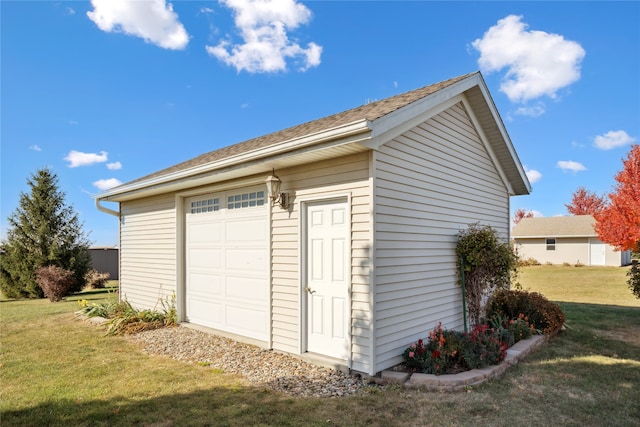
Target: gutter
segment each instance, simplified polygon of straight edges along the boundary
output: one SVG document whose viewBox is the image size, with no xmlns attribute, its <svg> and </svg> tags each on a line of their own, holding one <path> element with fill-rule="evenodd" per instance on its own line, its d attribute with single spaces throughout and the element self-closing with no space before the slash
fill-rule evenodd
<svg viewBox="0 0 640 427">
<path fill-rule="evenodd" d="M 248 160 L 253 160 L 275 155 L 295 149 L 343 138 L 370 130 L 370 123 L 366 119 L 353 122 L 327 129 L 317 133 L 296 138 L 272 145 L 218 160 L 211 163 L 207 163 L 186 169 L 152 178 L 148 180 L 138 181 L 131 184 L 125 184 L 100 194 L 97 197 L 103 200 L 128 193 L 190 177 L 195 175 L 214 171 L 224 167 L 229 167 L 244 163 Z"/>
<path fill-rule="evenodd" d="M 114 210 L 104 207 L 99 203 L 103 200 L 99 198 L 95 198 L 95 205 L 98 210 L 104 213 L 115 216 L 119 218 L 120 217 L 120 213 Z"/>
</svg>

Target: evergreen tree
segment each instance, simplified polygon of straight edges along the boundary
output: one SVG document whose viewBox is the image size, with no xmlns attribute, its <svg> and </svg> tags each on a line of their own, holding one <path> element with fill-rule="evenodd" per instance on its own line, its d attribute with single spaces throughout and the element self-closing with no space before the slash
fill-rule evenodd
<svg viewBox="0 0 640 427">
<path fill-rule="evenodd" d="M 43 297 L 43 292 L 36 282 L 36 268 L 54 265 L 73 272 L 75 281 L 69 292 L 79 291 L 84 283 L 84 277 L 90 266 L 90 259 L 88 251 L 89 242 L 83 231 L 82 226 L 72 206 L 66 205 L 64 193 L 59 190 L 57 175 L 48 168 L 38 170 L 26 181 L 30 189 L 30 194 L 21 193 L 18 206 L 8 219 L 7 240 L 2 242 L 1 255 L 1 269 L 0 288 L 7 297 L 20 298 L 20 297 L 39 298 Z"/>
</svg>

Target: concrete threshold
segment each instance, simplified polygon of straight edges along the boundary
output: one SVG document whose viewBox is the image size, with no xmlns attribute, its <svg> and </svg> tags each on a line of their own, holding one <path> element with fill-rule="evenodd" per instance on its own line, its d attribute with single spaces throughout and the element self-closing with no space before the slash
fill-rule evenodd
<svg viewBox="0 0 640 427">
<path fill-rule="evenodd" d="M 436 375 L 432 374 L 415 373 L 386 370 L 381 373 L 382 382 L 386 384 L 398 384 L 407 388 L 419 388 L 434 391 L 446 391 L 446 392 L 467 390 L 470 387 L 479 385 L 491 379 L 499 377 L 504 374 L 507 368 L 516 364 L 535 349 L 544 343 L 547 339 L 545 335 L 535 335 L 528 339 L 520 341 L 507 350 L 507 355 L 504 361 L 497 365 L 493 365 L 480 369 L 475 369 L 455 374 Z"/>
</svg>

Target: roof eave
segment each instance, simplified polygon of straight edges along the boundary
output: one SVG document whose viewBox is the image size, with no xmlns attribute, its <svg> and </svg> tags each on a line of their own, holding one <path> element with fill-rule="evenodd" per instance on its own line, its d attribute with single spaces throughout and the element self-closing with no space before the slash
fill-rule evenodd
<svg viewBox="0 0 640 427">
<path fill-rule="evenodd" d="M 157 194 L 160 188 L 168 187 L 173 183 L 177 183 L 170 188 L 173 192 L 193 185 L 187 183 L 189 178 L 234 168 L 250 160 L 254 162 L 261 161 L 265 163 L 270 159 L 291 151 L 304 149 L 318 145 L 322 149 L 328 149 L 335 145 L 348 144 L 354 144 L 362 142 L 363 138 L 357 138 L 359 134 L 370 133 L 370 122 L 366 120 L 359 120 L 347 124 L 324 130 L 320 132 L 289 140 L 254 150 L 245 152 L 216 161 L 149 179 L 119 186 L 92 196 L 96 200 L 114 201 L 116 202 L 128 199 L 128 195 L 135 194 L 136 198 Z M 224 176 L 220 176 L 217 181 L 224 180 Z M 365 135 L 364 140 L 370 137 Z"/>
</svg>

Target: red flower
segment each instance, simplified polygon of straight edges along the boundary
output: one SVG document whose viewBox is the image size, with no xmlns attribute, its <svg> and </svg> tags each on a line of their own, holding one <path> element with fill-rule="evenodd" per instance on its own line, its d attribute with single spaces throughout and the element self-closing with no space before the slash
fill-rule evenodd
<svg viewBox="0 0 640 427">
<path fill-rule="evenodd" d="M 439 357 L 441 353 L 439 352 L 441 351 L 436 350 L 432 352 L 432 357 L 435 359 Z"/>
</svg>

